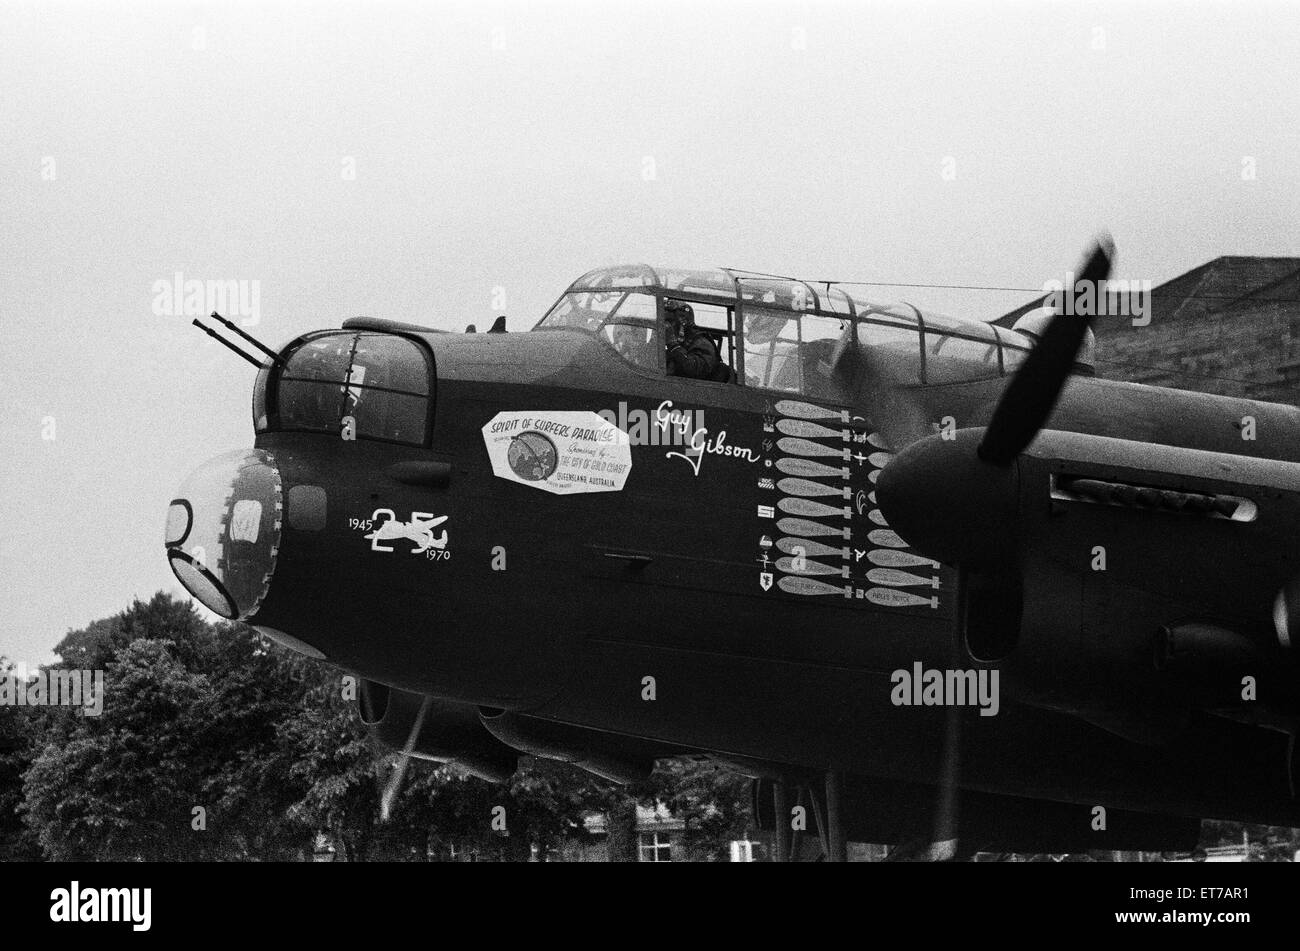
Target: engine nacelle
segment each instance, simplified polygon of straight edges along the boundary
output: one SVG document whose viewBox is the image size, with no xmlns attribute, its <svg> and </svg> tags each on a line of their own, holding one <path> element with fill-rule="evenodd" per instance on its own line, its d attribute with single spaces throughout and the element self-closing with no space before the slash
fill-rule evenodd
<svg viewBox="0 0 1300 951">
<path fill-rule="evenodd" d="M 931 436 L 907 447 L 890 462 L 876 483 L 881 508 L 893 529 L 921 553 L 959 568 L 958 605 L 963 647 L 977 664 L 998 666 L 1008 699 L 1073 715 L 1136 743 L 1161 746 L 1179 737 L 1193 712 L 1247 705 L 1245 714 L 1259 707 L 1272 716 L 1293 714 L 1300 705 L 1293 652 L 1287 651 L 1292 615 L 1300 616 L 1300 596 L 1290 597 L 1284 567 L 1300 560 L 1300 542 L 1292 528 L 1300 518 L 1300 464 L 1047 429 L 1008 467 L 986 464 L 979 455 L 983 429 L 960 429 L 949 438 Z M 1268 606 L 1282 587 L 1274 617 L 1278 639 L 1269 630 Z M 1243 685 L 1254 682 L 1258 699 L 1242 695 Z M 1214 557 L 1178 557 L 1181 552 L 1212 552 Z"/>
<path fill-rule="evenodd" d="M 629 746 L 626 740 L 616 745 L 609 734 L 498 709 L 480 708 L 479 715 L 482 726 L 501 742 L 521 752 L 538 757 L 572 764 L 609 781 L 626 784 L 646 779 L 654 768 L 653 755 L 635 756 L 628 753 Z"/>
</svg>

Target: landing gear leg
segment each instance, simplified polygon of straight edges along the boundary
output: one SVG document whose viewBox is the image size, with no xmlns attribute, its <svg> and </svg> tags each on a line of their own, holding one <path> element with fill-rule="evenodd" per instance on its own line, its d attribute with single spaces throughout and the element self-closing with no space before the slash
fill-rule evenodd
<svg viewBox="0 0 1300 951">
<path fill-rule="evenodd" d="M 800 779 L 796 784 L 784 779 L 773 782 L 774 831 L 773 840 L 774 862 L 798 861 L 803 851 L 801 833 L 792 829 L 791 819 L 797 808 L 810 809 L 816 825 L 822 860 L 834 862 L 847 862 L 847 845 L 843 831 L 843 773 L 831 769 L 824 776 L 824 797 L 820 796 L 815 781 Z M 797 798 L 792 799 L 792 794 L 797 792 Z"/>
<path fill-rule="evenodd" d="M 843 775 L 839 770 L 829 770 L 825 777 L 827 843 L 827 862 L 847 862 L 847 847 L 842 826 L 842 809 Z"/>
<path fill-rule="evenodd" d="M 807 787 L 817 829 L 821 855 L 817 861 L 825 860 L 829 862 L 831 850 L 825 811 L 815 788 L 810 783 Z"/>
<path fill-rule="evenodd" d="M 774 859 L 778 862 L 787 862 L 791 860 L 790 785 L 786 780 L 782 779 L 773 783 L 774 817 Z"/>
</svg>

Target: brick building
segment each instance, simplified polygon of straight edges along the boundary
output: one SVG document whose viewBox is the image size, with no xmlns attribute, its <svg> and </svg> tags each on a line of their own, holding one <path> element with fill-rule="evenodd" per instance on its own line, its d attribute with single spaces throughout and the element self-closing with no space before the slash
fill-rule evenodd
<svg viewBox="0 0 1300 951">
<path fill-rule="evenodd" d="M 1300 405 L 1300 258 L 1225 256 L 1214 259 L 1151 290 L 1151 323 L 1137 327 L 1126 317 L 1100 317 L 1095 320 L 1097 373 L 1106 378 Z M 1020 315 L 1040 305 L 1037 299 L 996 321 L 998 325 L 1010 327 Z"/>
<path fill-rule="evenodd" d="M 644 862 L 691 861 L 699 858 L 690 851 L 685 840 L 685 822 L 671 814 L 667 807 L 660 803 L 653 809 L 640 805 L 636 805 L 636 860 Z M 563 861 L 592 862 L 610 862 L 608 838 L 608 817 L 601 813 L 592 813 L 586 817 L 584 824 L 591 839 L 583 842 L 574 841 L 567 843 L 561 850 L 559 858 Z"/>
</svg>

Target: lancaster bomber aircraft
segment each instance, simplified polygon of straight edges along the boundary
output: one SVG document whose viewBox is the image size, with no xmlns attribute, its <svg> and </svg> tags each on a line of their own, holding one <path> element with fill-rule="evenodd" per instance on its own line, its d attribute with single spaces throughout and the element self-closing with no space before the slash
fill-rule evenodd
<svg viewBox="0 0 1300 951">
<path fill-rule="evenodd" d="M 194 471 L 169 507 L 165 550 L 178 580 L 209 609 L 363 677 L 359 714 L 384 743 L 500 781 L 522 753 L 569 762 L 618 783 L 645 777 L 658 757 L 712 757 L 755 777 L 756 814 L 788 858 L 791 810 L 802 801 L 827 859 L 843 859 L 847 840 L 898 844 L 903 853 L 954 858 L 978 851 L 1191 850 L 1203 816 L 1298 826 L 1300 680 L 1293 650 L 1300 610 L 1300 409 L 1104 380 L 1096 376 L 1087 318 L 1033 311 L 1010 329 L 869 299 L 853 286 L 730 270 L 678 270 L 637 265 L 593 270 L 577 280 L 531 331 L 453 334 L 384 319 L 354 318 L 271 350 L 214 314 L 259 368 L 252 398 L 254 447 L 219 456 Z M 704 379 L 670 374 L 665 317 L 686 307 L 723 369 Z M 1091 251 L 1074 288 L 1105 282 L 1113 250 L 1103 241 Z"/>
</svg>

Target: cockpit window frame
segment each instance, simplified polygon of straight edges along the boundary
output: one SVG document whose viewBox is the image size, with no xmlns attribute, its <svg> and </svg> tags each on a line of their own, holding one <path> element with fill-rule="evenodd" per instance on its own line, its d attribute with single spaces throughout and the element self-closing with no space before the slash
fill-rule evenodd
<svg viewBox="0 0 1300 951">
<path fill-rule="evenodd" d="M 961 385 L 1012 376 L 1035 342 L 1017 331 L 999 327 L 994 322 L 955 317 L 923 309 L 905 301 L 885 302 L 865 297 L 863 286 L 832 281 L 811 282 L 787 276 L 724 268 L 709 271 L 651 267 L 642 263 L 591 270 L 570 285 L 546 312 L 547 316 L 571 293 L 620 291 L 653 295 L 659 302 L 658 324 L 662 334 L 662 302 L 666 299 L 712 304 L 727 308 L 731 316 L 732 368 L 736 374 L 735 385 L 784 395 L 787 391 L 752 385 L 745 370 L 745 313 L 747 305 L 791 312 L 791 317 L 809 315 L 850 320 L 849 342 L 856 348 L 863 339 L 862 324 L 907 331 L 915 335 L 916 383 L 922 386 Z M 932 346 L 941 348 L 947 338 L 991 347 L 988 357 L 968 363 L 985 368 L 968 374 L 957 371 L 948 379 L 931 379 L 930 366 Z M 598 328 L 544 326 L 545 315 L 532 330 L 572 330 L 602 338 L 603 324 Z M 1076 360 L 1073 372 L 1084 375 L 1095 374 L 1095 365 Z M 609 319 L 617 323 L 622 300 L 612 311 Z M 639 373 L 649 372 L 644 365 L 635 365 Z"/>
<path fill-rule="evenodd" d="M 437 402 L 437 377 L 435 356 L 427 341 L 413 333 L 401 331 L 382 331 L 351 329 L 323 329 L 304 334 L 294 339 L 280 351 L 282 362 L 268 372 L 264 380 L 260 372 L 257 385 L 266 387 L 260 403 L 265 415 L 265 423 L 259 427 L 256 409 L 259 404 L 258 393 L 254 394 L 254 422 L 256 434 L 299 433 L 340 437 L 340 433 L 300 426 L 284 426 L 280 412 L 280 382 L 293 355 L 307 343 L 330 336 L 349 336 L 353 337 L 349 368 L 352 364 L 358 340 L 364 336 L 389 336 L 403 339 L 413 344 L 425 363 L 428 394 L 385 386 L 362 383 L 306 380 L 323 386 L 337 385 L 340 389 L 340 426 L 343 418 L 342 403 L 346 389 L 350 387 L 423 399 L 426 403 L 422 441 L 388 438 L 360 433 L 355 434 L 355 440 L 416 449 L 431 449 Z M 289 381 L 305 379 L 291 376 Z"/>
</svg>

